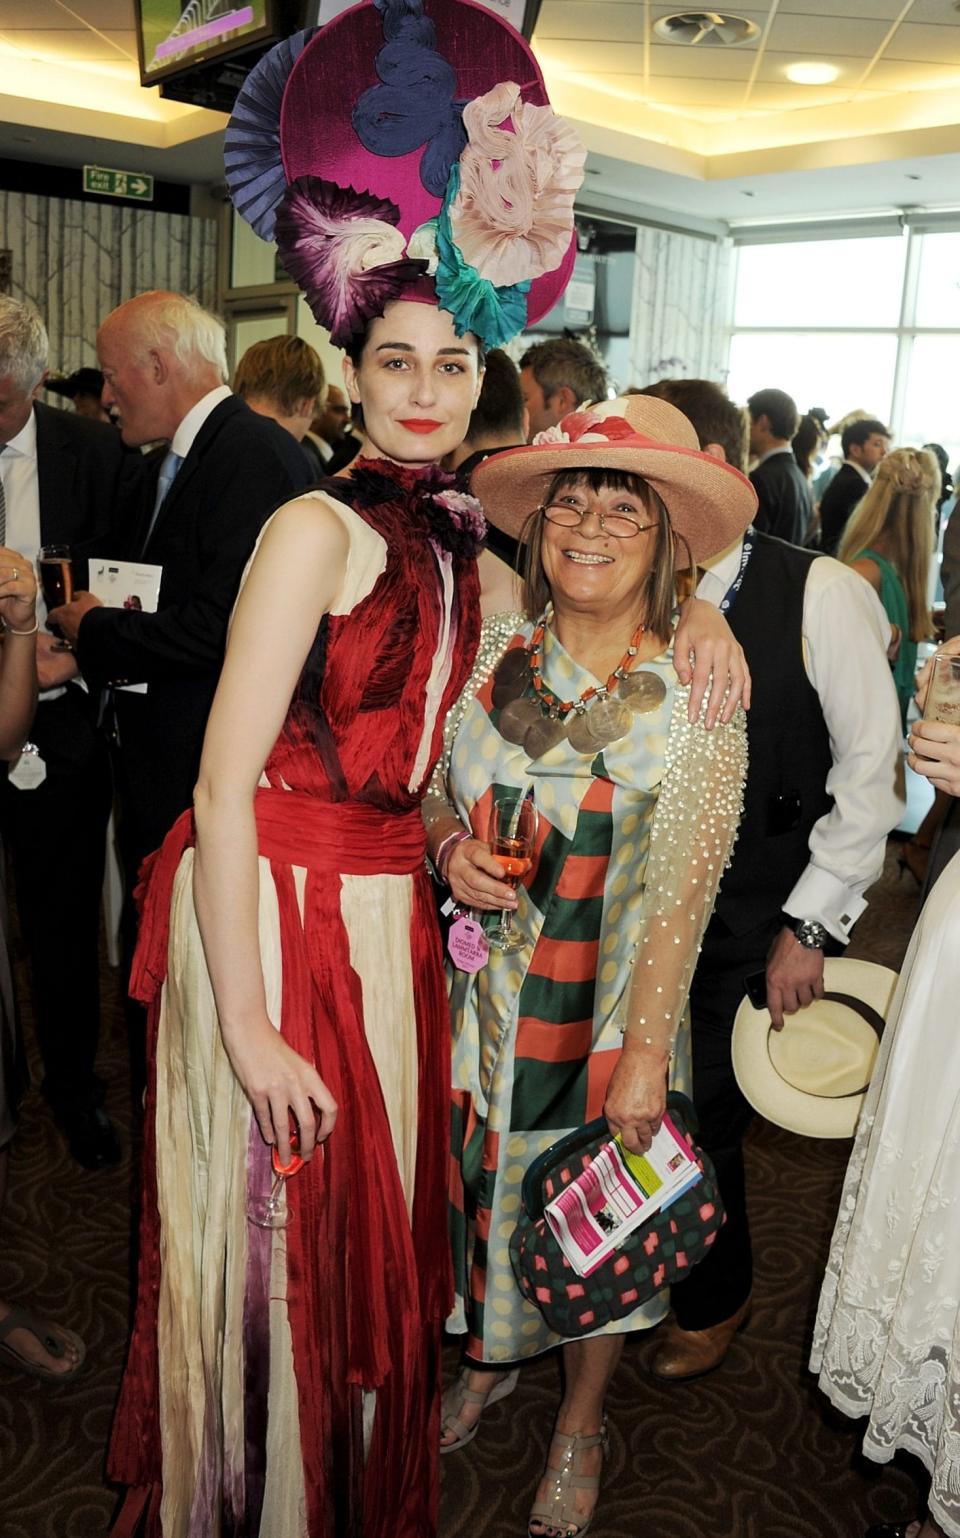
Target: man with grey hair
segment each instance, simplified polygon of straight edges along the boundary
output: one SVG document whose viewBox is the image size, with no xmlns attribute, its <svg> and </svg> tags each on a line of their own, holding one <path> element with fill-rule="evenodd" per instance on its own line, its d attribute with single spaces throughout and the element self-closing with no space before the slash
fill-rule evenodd
<svg viewBox="0 0 960 1538">
<path fill-rule="evenodd" d="M 608 392 L 607 374 L 601 359 L 589 345 L 573 337 L 556 337 L 534 344 L 522 356 L 519 363 L 522 394 L 529 417 L 530 439 L 559 422 L 562 417 L 584 405 L 606 400 Z"/>
<path fill-rule="evenodd" d="M 29 748 L 0 784 L 0 817 L 11 854 L 21 928 L 30 958 L 37 1037 L 44 1067 L 43 1090 L 78 1162 L 91 1169 L 117 1162 L 121 1154 L 116 1134 L 101 1105 L 103 1088 L 94 1071 L 100 1024 L 99 922 L 106 836 L 112 793 L 107 744 L 97 725 L 96 697 L 75 684 L 76 663 L 47 628 L 42 596 L 38 603 L 37 665 L 41 690 Z M 143 478 L 141 456 L 125 451 L 113 427 L 49 407 L 35 399 L 47 376 L 48 340 L 43 322 L 32 306 L 10 297 L 0 297 L 0 543 L 15 547 L 33 562 L 42 546 L 69 546 L 74 581 L 85 583 L 88 558 L 111 545 L 121 504 Z"/>
<path fill-rule="evenodd" d="M 122 548 L 112 552 L 162 568 L 157 612 L 105 607 L 85 591 L 55 612 L 85 675 L 113 685 L 146 685 L 146 692 L 114 689 L 118 749 L 116 764 L 123 820 L 121 847 L 130 885 L 143 858 L 160 844 L 176 817 L 191 804 L 206 722 L 222 663 L 228 621 L 243 569 L 269 513 L 311 480 L 308 465 L 294 438 L 274 421 L 257 414 L 226 386 L 226 350 L 223 324 L 190 299 L 160 290 L 126 301 L 105 318 L 96 340 L 104 379 L 104 403 L 115 410 L 124 442 L 133 446 L 166 440 L 170 450 L 154 457 L 140 517 L 132 520 Z"/>
</svg>

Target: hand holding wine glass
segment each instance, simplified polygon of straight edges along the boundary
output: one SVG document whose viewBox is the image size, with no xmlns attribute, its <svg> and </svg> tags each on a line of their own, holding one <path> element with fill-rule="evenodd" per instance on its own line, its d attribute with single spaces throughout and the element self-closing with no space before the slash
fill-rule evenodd
<svg viewBox="0 0 960 1538">
<path fill-rule="evenodd" d="M 532 798 L 520 792 L 496 798 L 493 807 L 491 833 L 491 853 L 502 868 L 504 881 L 516 888 L 532 866 L 537 824 L 536 810 Z M 486 935 L 492 948 L 509 953 L 520 949 L 525 942 L 522 933 L 513 926 L 513 910 L 504 908 L 500 923 Z"/>
<path fill-rule="evenodd" d="M 15 633 L 32 633 L 36 625 L 36 610 L 37 584 L 33 570 L 26 558 L 14 550 L 0 546 L 0 618 L 9 631 Z"/>
</svg>

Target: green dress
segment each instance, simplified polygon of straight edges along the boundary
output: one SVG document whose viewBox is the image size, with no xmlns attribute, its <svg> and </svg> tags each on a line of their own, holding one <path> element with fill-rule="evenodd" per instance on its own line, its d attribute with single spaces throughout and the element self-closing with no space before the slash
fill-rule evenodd
<svg viewBox="0 0 960 1538">
<path fill-rule="evenodd" d="M 536 859 L 520 890 L 516 922 L 528 942 L 518 954 L 494 952 L 478 974 L 453 973 L 453 1157 L 451 1204 L 458 1309 L 448 1327 L 468 1334 L 467 1355 L 496 1364 L 533 1356 L 558 1343 L 538 1312 L 519 1295 L 509 1262 L 508 1241 L 520 1208 L 522 1179 L 533 1158 L 565 1133 L 601 1114 L 608 1080 L 618 1058 L 632 978 L 642 974 L 644 987 L 631 1004 L 631 1016 L 658 1041 L 670 1042 L 682 1017 L 699 941 L 735 837 L 746 765 L 745 718 L 711 731 L 686 721 L 689 691 L 678 685 L 670 649 L 641 667 L 663 682 L 663 701 L 647 714 L 633 715 L 630 734 L 596 754 L 578 753 L 566 739 L 537 760 L 499 734 L 489 675 L 459 713 L 449 758 L 447 791 L 462 820 L 485 840 L 496 793 L 516 788 L 532 791 L 539 818 Z M 597 680 L 577 665 L 548 629 L 541 658 L 544 682 L 559 699 L 574 699 Z M 649 1326 L 664 1316 L 668 1302 L 663 1294 L 611 1329 L 622 1331 Z M 688 1054 L 678 1042 L 673 1081 L 683 1085 Z M 509 644 L 527 645 L 534 626 L 527 624 Z M 488 646 L 483 674 L 493 669 Z"/>
<path fill-rule="evenodd" d="M 857 553 L 853 561 L 869 559 L 879 568 L 881 579 L 879 594 L 880 601 L 891 623 L 897 625 L 901 634 L 901 642 L 896 662 L 892 666 L 894 681 L 900 705 L 903 730 L 907 728 L 907 712 L 914 693 L 918 644 L 909 638 L 910 621 L 906 594 L 900 577 L 895 567 L 885 558 L 872 549 L 867 548 Z"/>
</svg>

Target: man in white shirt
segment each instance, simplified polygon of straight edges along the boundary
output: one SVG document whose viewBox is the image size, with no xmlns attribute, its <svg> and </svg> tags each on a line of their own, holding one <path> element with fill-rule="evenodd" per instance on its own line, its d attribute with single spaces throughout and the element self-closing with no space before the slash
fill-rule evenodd
<svg viewBox="0 0 960 1538">
<path fill-rule="evenodd" d="M 902 815 L 903 799 L 897 787 L 900 746 L 899 711 L 886 654 L 889 624 L 870 586 L 837 562 L 752 530 L 703 570 L 697 593 L 722 609 L 745 650 L 754 686 L 748 721 L 750 762 L 739 838 L 707 931 L 691 992 L 693 1087 L 702 1143 L 713 1159 L 729 1219 L 707 1259 L 671 1294 L 677 1323 L 662 1334 L 651 1367 L 657 1376 L 674 1382 L 719 1367 L 736 1332 L 748 1319 L 752 1283 L 752 1260 L 744 1191 L 742 1140 L 752 1114 L 735 1081 L 729 1050 L 733 1022 L 748 976 L 764 981 L 774 1029 L 790 1029 L 789 1016 L 822 994 L 824 956 L 841 952 L 866 904 L 864 893 L 881 872 L 887 835 Z M 687 412 L 705 449 L 735 460 L 715 419 L 733 408 L 717 385 L 683 380 L 683 399 L 668 380 L 651 389 Z"/>
<path fill-rule="evenodd" d="M 30 957 L 37 1037 L 44 1066 L 43 1090 L 78 1162 L 92 1170 L 118 1161 L 121 1147 L 102 1106 L 103 1086 L 94 1072 L 100 1022 L 99 927 L 107 823 L 113 798 L 107 744 L 97 725 L 97 699 L 73 681 L 77 665 L 46 627 L 46 607 L 38 602 L 37 655 L 41 694 L 31 734 L 31 750 L 0 784 L 0 813 L 11 852 L 21 927 Z M 141 456 L 126 452 L 114 428 L 39 403 L 35 398 L 46 377 L 48 341 L 42 320 L 32 307 L 11 298 L 0 298 L 0 472 L 5 542 L 34 562 L 42 545 L 67 546 L 75 582 L 85 583 L 88 557 L 109 548 L 127 496 L 137 496 L 142 473 Z"/>
</svg>

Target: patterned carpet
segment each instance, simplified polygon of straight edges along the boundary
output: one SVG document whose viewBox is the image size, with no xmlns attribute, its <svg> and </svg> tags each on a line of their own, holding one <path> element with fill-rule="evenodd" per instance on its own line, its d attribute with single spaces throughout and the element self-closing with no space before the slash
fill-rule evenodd
<svg viewBox="0 0 960 1538">
<path fill-rule="evenodd" d="M 858 1538 L 868 1521 L 903 1517 L 917 1509 L 917 1471 L 905 1465 L 880 1471 L 859 1457 L 857 1428 L 826 1408 L 805 1365 L 813 1310 L 849 1145 L 802 1140 L 763 1123 L 750 1135 L 749 1172 L 758 1268 L 753 1319 L 721 1371 L 694 1384 L 666 1389 L 645 1373 L 653 1337 L 631 1339 L 610 1395 L 611 1458 L 605 1473 L 601 1510 L 590 1534 L 608 1538 Z M 98 1538 L 107 1531 L 117 1500 L 103 1480 L 102 1464 L 128 1328 L 131 1179 L 129 1158 L 116 1171 L 88 1174 L 71 1163 L 38 1095 L 30 1094 L 14 1151 L 0 1262 L 0 1293 L 76 1328 L 88 1344 L 87 1368 L 75 1384 L 51 1387 L 0 1368 L 0 1538 Z M 441 1538 L 514 1538 L 526 1532 L 526 1517 L 545 1454 L 557 1393 L 557 1362 L 549 1357 L 525 1370 L 516 1394 L 490 1411 L 474 1444 L 445 1461 Z M 857 936 L 853 953 L 897 967 L 917 910 L 916 889 L 897 882 L 892 853 Z M 124 1034 L 115 979 L 106 974 L 101 1071 L 109 1082 L 108 1109 L 130 1145 Z"/>
</svg>

